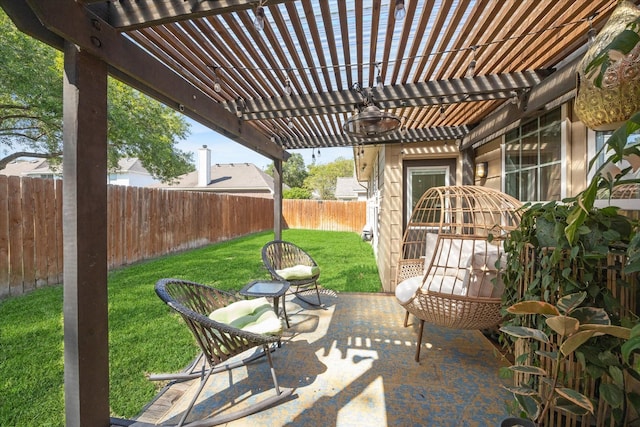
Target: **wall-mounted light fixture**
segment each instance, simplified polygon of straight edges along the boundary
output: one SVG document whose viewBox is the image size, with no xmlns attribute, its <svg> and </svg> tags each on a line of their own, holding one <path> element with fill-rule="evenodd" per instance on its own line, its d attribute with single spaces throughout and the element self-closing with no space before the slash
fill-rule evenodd
<svg viewBox="0 0 640 427">
<path fill-rule="evenodd" d="M 483 179 L 487 177 L 488 173 L 488 163 L 486 162 L 480 162 L 476 164 L 475 170 L 476 178 Z"/>
</svg>

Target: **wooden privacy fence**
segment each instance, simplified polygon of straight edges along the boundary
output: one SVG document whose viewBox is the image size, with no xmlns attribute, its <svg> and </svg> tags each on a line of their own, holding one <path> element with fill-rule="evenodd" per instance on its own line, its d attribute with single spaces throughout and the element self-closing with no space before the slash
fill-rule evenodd
<svg viewBox="0 0 640 427">
<path fill-rule="evenodd" d="M 348 231 L 361 232 L 366 223 L 366 202 L 362 201 L 306 200 L 283 200 L 283 216 L 286 227 L 297 229 L 313 229 L 331 231 Z"/>
<path fill-rule="evenodd" d="M 120 186 L 108 186 L 108 267 L 112 268 L 149 258 L 230 239 L 236 237 L 273 228 L 273 200 L 269 199 L 200 192 L 192 192 Z M 0 176 L 0 299 L 13 295 L 19 295 L 41 286 L 61 283 L 63 267 L 62 224 L 62 182 L 58 180 Z"/>
<path fill-rule="evenodd" d="M 121 186 L 108 186 L 108 252 L 108 269 L 120 266 L 257 232 L 274 229 L 273 199 L 200 192 L 193 192 Z M 62 184 L 61 180 L 0 176 L 0 300 L 9 296 L 20 295 L 38 287 L 63 283 Z M 318 229 L 330 231 L 361 231 L 365 221 L 365 202 L 283 200 L 284 227 L 293 228 Z"/>
</svg>

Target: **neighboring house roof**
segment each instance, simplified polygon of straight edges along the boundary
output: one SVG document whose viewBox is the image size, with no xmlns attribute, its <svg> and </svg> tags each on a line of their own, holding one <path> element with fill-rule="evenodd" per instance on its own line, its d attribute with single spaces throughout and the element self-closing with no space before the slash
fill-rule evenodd
<svg viewBox="0 0 640 427">
<path fill-rule="evenodd" d="M 20 159 L 9 162 L 4 169 L 0 170 L 0 175 L 11 176 L 19 176 L 23 177 L 47 175 L 61 175 L 61 170 L 52 171 L 49 166 L 47 159 L 38 159 L 26 160 Z"/>
<path fill-rule="evenodd" d="M 111 173 L 136 173 L 149 174 L 149 173 L 138 158 L 121 158 L 118 165 L 118 169 Z"/>
<path fill-rule="evenodd" d="M 274 183 L 273 178 L 260 169 L 256 165 L 249 163 L 233 163 L 229 164 L 215 164 L 211 166 L 210 175 L 211 178 L 207 186 L 199 185 L 198 180 L 198 172 L 196 171 L 183 175 L 177 178 L 177 182 L 170 184 L 157 185 L 157 187 L 194 191 L 204 191 L 224 193 L 237 193 L 267 197 L 272 197 L 274 190 Z"/>
<path fill-rule="evenodd" d="M 366 189 L 357 181 L 355 177 L 338 177 L 336 184 L 335 196 L 337 200 L 344 199 L 357 199 L 359 195 L 366 195 Z"/>
<path fill-rule="evenodd" d="M 19 159 L 8 163 L 4 170 L 0 170 L 0 175 L 27 177 L 50 177 L 54 176 L 58 177 L 62 177 L 62 165 L 52 169 L 47 159 Z M 119 176 L 120 181 L 135 185 L 135 184 L 144 186 L 157 181 L 151 175 L 143 166 L 138 158 L 123 158 L 119 161 L 117 170 L 109 171 L 110 174 Z"/>
<path fill-rule="evenodd" d="M 34 159 L 28 160 L 20 159 L 12 161 L 2 170 L 0 170 L 0 174 L 9 176 L 10 175 L 25 176 L 47 174 L 62 174 L 62 167 L 60 166 L 54 170 L 51 169 L 47 159 Z M 118 173 L 122 174 L 129 173 L 138 173 L 150 175 L 149 173 L 142 165 L 142 164 L 138 158 L 121 158 L 117 169 L 111 173 Z"/>
</svg>

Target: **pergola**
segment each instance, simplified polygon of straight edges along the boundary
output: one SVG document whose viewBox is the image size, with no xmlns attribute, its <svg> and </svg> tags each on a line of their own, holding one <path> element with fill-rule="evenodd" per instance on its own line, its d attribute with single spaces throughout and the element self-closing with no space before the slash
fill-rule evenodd
<svg viewBox="0 0 640 427">
<path fill-rule="evenodd" d="M 443 0 L 437 1 L 389 0 L 0 0 L 0 5 L 22 31 L 64 51 L 65 74 L 64 97 L 64 304 L 66 424 L 71 425 L 109 426 L 106 223 L 107 74 L 121 80 L 212 129 L 274 161 L 276 182 L 275 233 L 280 234 L 282 164 L 291 149 L 456 140 L 461 151 L 469 152 L 499 130 L 545 106 L 572 98 L 575 88 L 575 66 L 587 44 L 588 36 L 603 26 L 618 0 Z M 342 127 L 353 114 L 371 105 L 398 118 L 400 128 L 388 133 L 358 137 L 347 134 Z M 256 15 L 262 16 L 263 29 L 255 28 Z M 406 17 L 393 16 L 402 3 Z"/>
</svg>

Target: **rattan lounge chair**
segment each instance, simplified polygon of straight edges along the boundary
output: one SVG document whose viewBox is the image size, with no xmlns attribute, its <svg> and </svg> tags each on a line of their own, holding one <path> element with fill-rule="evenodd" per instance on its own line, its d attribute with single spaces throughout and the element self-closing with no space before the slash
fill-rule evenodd
<svg viewBox="0 0 640 427">
<path fill-rule="evenodd" d="M 226 307 L 238 300 L 231 294 L 202 284 L 176 279 L 161 279 L 156 284 L 155 289 L 157 294 L 167 305 L 180 314 L 193 334 L 202 352 L 200 356 L 184 374 L 153 375 L 149 378 L 153 380 L 183 380 L 200 376 L 200 385 L 195 395 L 177 425 L 212 426 L 228 422 L 260 411 L 276 404 L 292 394 L 292 390 L 279 388 L 272 360 L 271 352 L 280 342 L 280 334 L 272 335 L 247 331 L 213 320 L 208 316 L 215 311 Z M 275 389 L 275 395 L 253 405 L 231 413 L 224 413 L 189 424 L 184 423 L 211 374 L 233 369 L 246 364 L 264 355 L 267 356 Z M 256 352 L 246 358 L 225 364 L 226 361 L 256 347 Z M 268 311 L 276 318 L 272 308 Z M 196 368 L 200 359 L 201 369 Z"/>
<path fill-rule="evenodd" d="M 408 325 L 409 313 L 420 319 L 415 360 L 419 361 L 424 322 L 454 329 L 485 329 L 493 327 L 501 321 L 501 296 L 503 292 L 502 273 L 506 264 L 506 256 L 502 243 L 510 231 L 516 228 L 520 222 L 521 204 L 518 200 L 497 190 L 478 186 L 448 186 L 429 188 L 415 206 L 405 232 L 397 273 L 396 298 L 406 310 L 404 326 Z"/>
<path fill-rule="evenodd" d="M 290 292 L 303 301 L 311 305 L 318 306 L 322 304 L 317 282 L 320 274 L 319 269 L 317 264 L 309 254 L 299 247 L 292 243 L 280 240 L 274 240 L 266 244 L 262 250 L 262 261 L 274 280 L 280 280 L 290 282 Z M 318 303 L 311 301 L 304 297 L 304 294 L 311 290 L 314 287 Z M 292 273 L 297 274 L 297 270 L 302 270 L 301 276 L 289 275 Z"/>
</svg>

